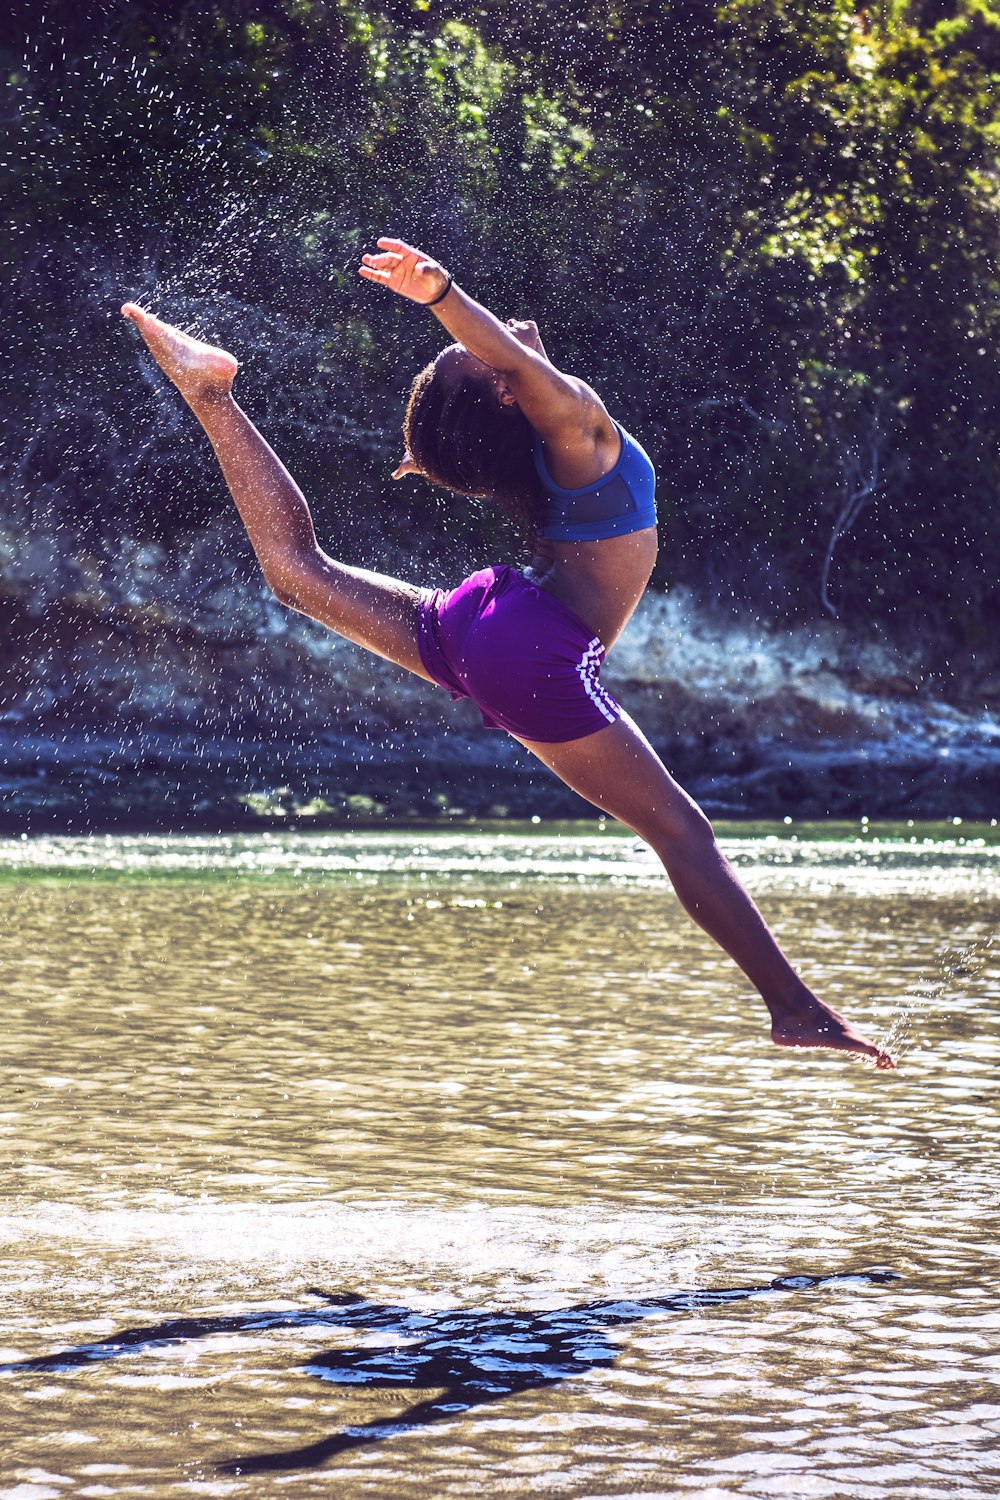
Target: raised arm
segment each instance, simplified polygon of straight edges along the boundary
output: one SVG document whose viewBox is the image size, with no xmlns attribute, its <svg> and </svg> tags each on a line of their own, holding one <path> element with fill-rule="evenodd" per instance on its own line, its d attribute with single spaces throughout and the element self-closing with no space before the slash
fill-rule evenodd
<svg viewBox="0 0 1000 1500">
<path fill-rule="evenodd" d="M 549 360 L 537 337 L 528 343 L 456 285 L 447 271 L 436 261 L 402 241 L 389 238 L 378 239 L 379 254 L 364 254 L 358 274 L 428 308 L 453 338 L 502 377 L 530 423 L 546 442 L 558 448 L 568 441 L 594 441 L 617 444 L 617 432 L 599 397 L 585 382 L 559 371 Z"/>
</svg>

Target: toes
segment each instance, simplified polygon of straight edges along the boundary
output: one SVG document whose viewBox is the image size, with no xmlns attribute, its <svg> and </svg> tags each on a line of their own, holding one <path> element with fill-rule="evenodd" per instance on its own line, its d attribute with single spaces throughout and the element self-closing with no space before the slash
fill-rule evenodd
<svg viewBox="0 0 1000 1500">
<path fill-rule="evenodd" d="M 151 314 L 139 305 L 132 303 L 125 303 L 121 308 L 122 314 L 136 325 L 140 332 L 145 333 L 151 326 L 156 324 L 158 320 Z"/>
</svg>

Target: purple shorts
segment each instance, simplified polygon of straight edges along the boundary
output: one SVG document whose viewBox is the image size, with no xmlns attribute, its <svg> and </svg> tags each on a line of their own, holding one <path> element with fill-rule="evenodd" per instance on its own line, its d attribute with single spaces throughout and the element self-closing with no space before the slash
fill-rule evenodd
<svg viewBox="0 0 1000 1500">
<path fill-rule="evenodd" d="M 599 671 L 606 652 L 601 642 L 572 611 L 513 567 L 502 566 L 478 571 L 452 591 L 428 590 L 421 599 L 418 641 L 421 660 L 433 680 L 448 690 L 454 700 L 470 696 L 480 709 L 485 727 L 502 729 L 521 739 L 538 742 L 566 742 L 589 735 L 620 718 L 621 708 L 600 683 Z"/>
</svg>

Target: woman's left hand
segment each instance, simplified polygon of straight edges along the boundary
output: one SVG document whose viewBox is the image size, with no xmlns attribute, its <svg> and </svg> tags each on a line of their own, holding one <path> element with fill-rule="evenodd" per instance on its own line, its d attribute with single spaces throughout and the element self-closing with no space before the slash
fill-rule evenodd
<svg viewBox="0 0 1000 1500">
<path fill-rule="evenodd" d="M 396 239 L 380 238 L 377 242 L 381 254 L 363 254 L 359 273 L 363 278 L 378 282 L 397 294 L 424 305 L 435 300 L 449 284 L 448 274 L 441 265 L 418 249 Z"/>
<path fill-rule="evenodd" d="M 535 351 L 548 361 L 548 356 L 541 339 L 537 325 L 533 320 L 522 320 L 508 319 L 505 325 L 518 341 Z"/>
</svg>

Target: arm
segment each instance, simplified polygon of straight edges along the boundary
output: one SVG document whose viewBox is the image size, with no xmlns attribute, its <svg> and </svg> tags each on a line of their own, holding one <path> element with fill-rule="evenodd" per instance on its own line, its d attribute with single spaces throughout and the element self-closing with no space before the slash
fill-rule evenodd
<svg viewBox="0 0 1000 1500">
<path fill-rule="evenodd" d="M 443 266 L 402 241 L 381 237 L 378 242 L 381 254 L 365 254 L 358 274 L 429 308 L 455 340 L 503 377 L 529 422 L 546 441 L 558 446 L 570 441 L 618 442 L 615 428 L 598 396 L 584 382 L 559 371 L 549 360 L 536 333 L 526 342 L 452 282 Z"/>
</svg>

